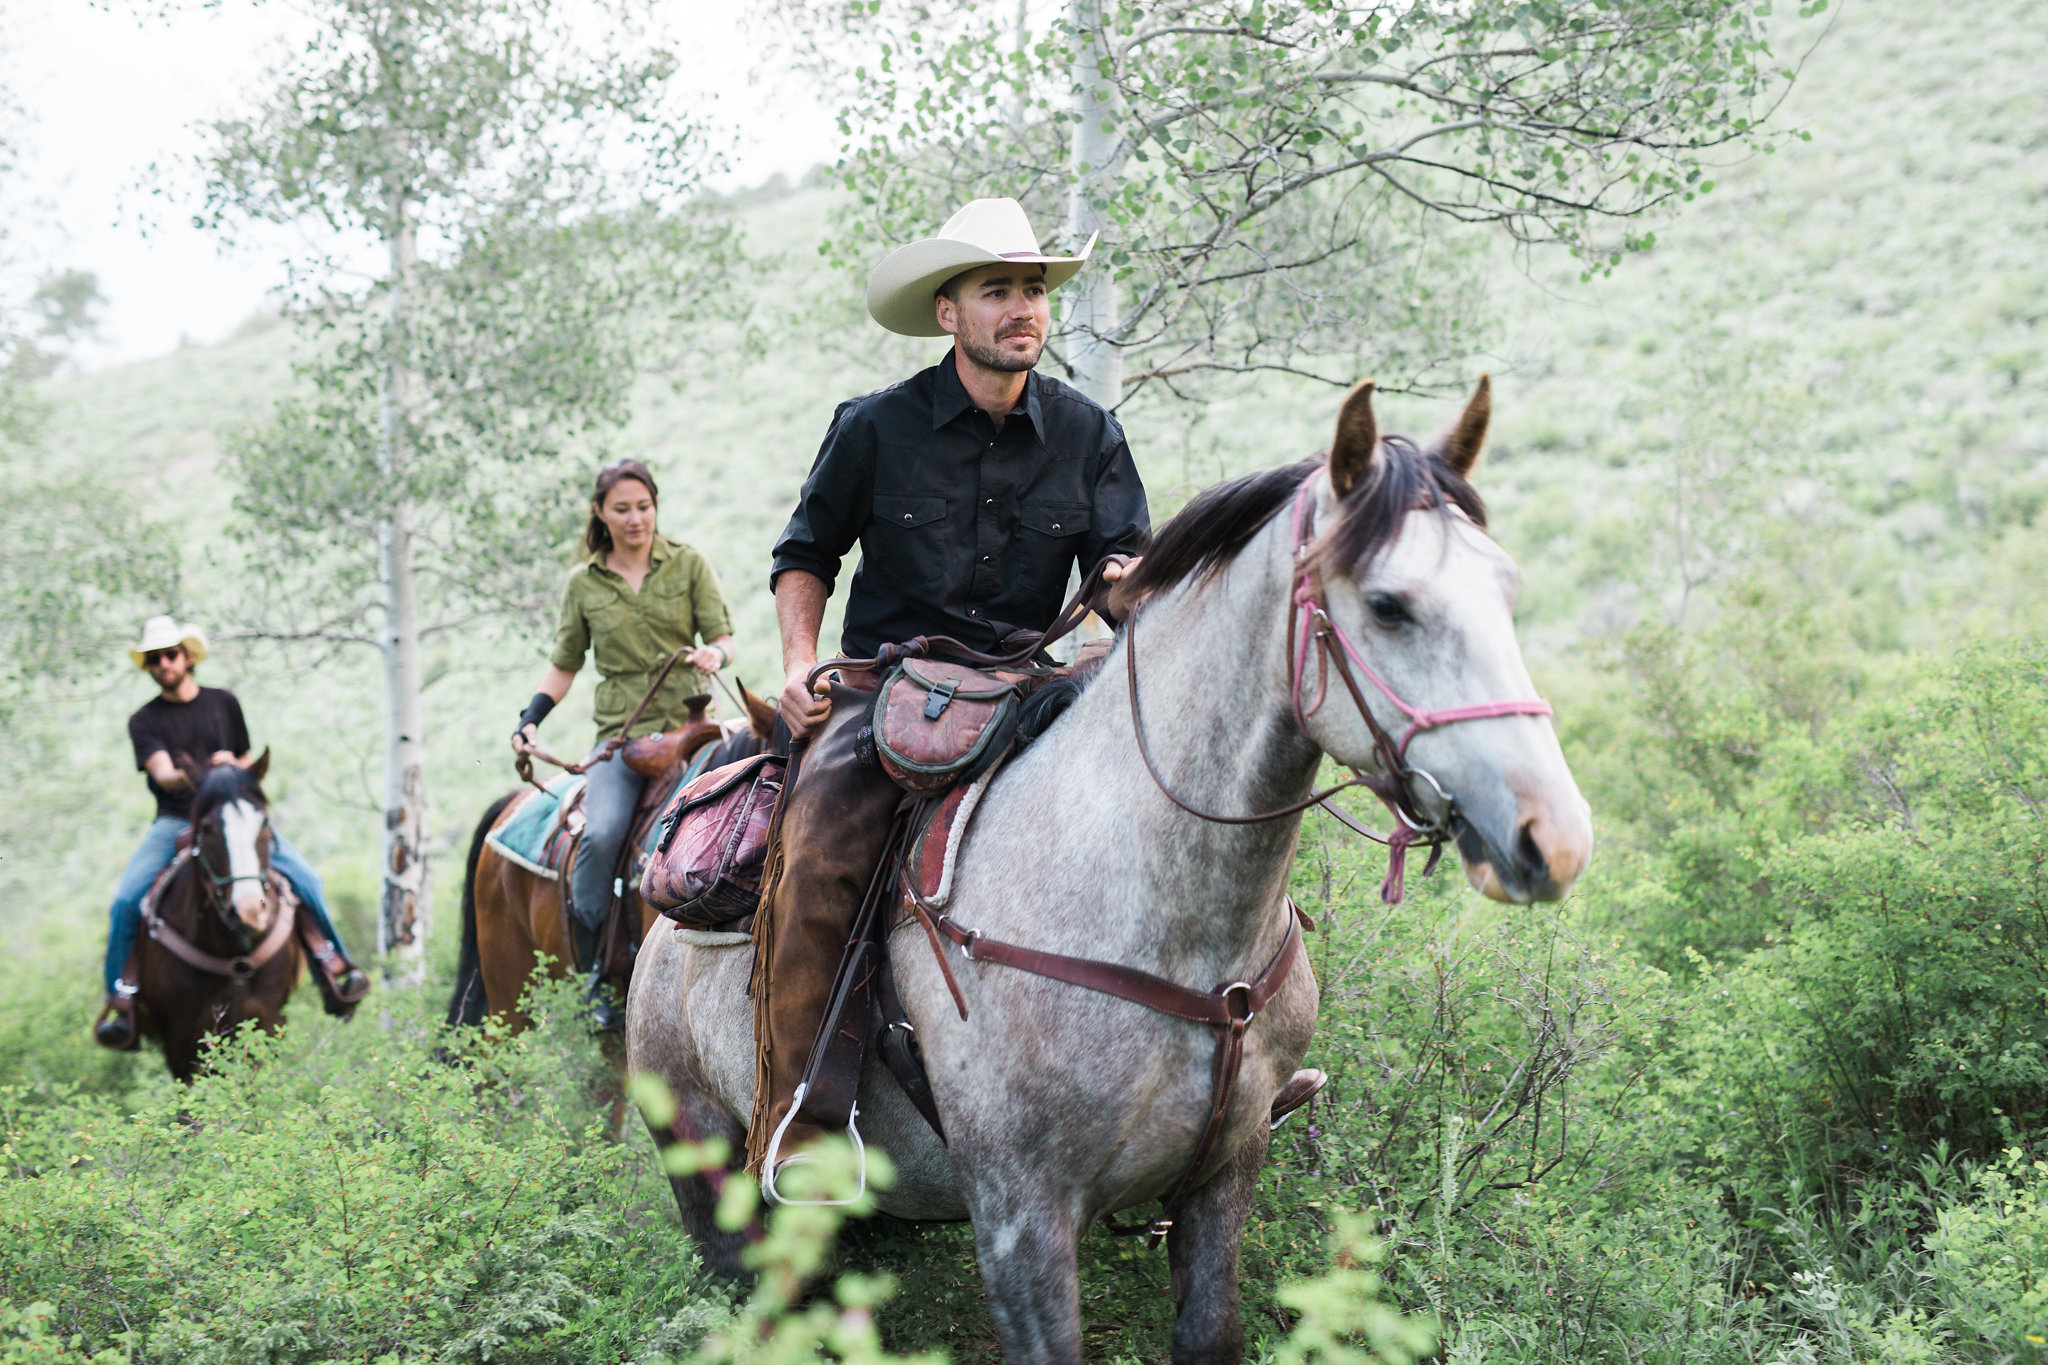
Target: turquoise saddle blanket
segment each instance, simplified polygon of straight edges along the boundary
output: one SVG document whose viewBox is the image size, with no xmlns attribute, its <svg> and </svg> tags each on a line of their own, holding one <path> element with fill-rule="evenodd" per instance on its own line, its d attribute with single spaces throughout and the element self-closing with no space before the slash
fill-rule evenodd
<svg viewBox="0 0 2048 1365">
<path fill-rule="evenodd" d="M 543 877 L 558 879 L 560 858 L 551 856 L 549 846 L 561 829 L 564 817 L 585 779 L 580 775 L 564 773 L 549 784 L 545 792 L 535 792 L 518 805 L 510 818 L 487 836 L 486 841 L 502 856 Z"/>
</svg>

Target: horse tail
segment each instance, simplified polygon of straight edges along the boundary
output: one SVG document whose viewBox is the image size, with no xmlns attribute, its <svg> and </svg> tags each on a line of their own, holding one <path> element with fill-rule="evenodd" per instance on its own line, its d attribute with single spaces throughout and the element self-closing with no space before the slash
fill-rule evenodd
<svg viewBox="0 0 2048 1365">
<path fill-rule="evenodd" d="M 461 941 L 454 988 L 445 1022 L 453 1028 L 479 1025 L 490 1008 L 481 972 L 478 942 L 476 884 L 479 862 L 486 838 L 504 811 L 521 793 L 515 790 L 498 799 L 487 808 L 476 828 L 466 857 L 465 880 L 461 905 Z"/>
</svg>

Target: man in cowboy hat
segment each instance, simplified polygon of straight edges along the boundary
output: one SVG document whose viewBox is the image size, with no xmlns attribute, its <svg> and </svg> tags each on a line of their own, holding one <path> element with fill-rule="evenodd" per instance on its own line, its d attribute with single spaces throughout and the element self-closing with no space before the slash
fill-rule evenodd
<svg viewBox="0 0 2048 1365">
<path fill-rule="evenodd" d="M 123 1051 L 139 1045 L 133 1004 L 137 988 L 135 952 L 143 900 L 161 871 L 173 861 L 178 835 L 189 825 L 194 786 L 186 770 L 231 763 L 246 767 L 252 762 L 248 733 L 238 700 L 230 690 L 200 687 L 192 670 L 208 653 L 202 632 L 165 615 L 145 622 L 140 641 L 128 651 L 137 667 L 149 673 L 160 693 L 131 716 L 128 726 L 137 762 L 157 803 L 157 814 L 119 880 L 112 905 L 110 934 L 104 969 L 107 1005 L 95 1029 L 96 1042 Z M 282 833 L 272 829 L 272 865 L 289 881 L 313 922 L 300 927 L 329 1013 L 348 1014 L 368 990 L 368 978 L 348 960 L 325 906 L 320 877 Z"/>
<path fill-rule="evenodd" d="M 1060 611 L 1071 575 L 1107 561 L 1110 578 L 1143 546 L 1149 527 L 1145 493 L 1117 418 L 1083 393 L 1035 369 L 1050 330 L 1049 293 L 1084 266 L 1093 243 L 1074 256 L 1043 254 L 1018 202 L 983 198 L 961 209 L 933 237 L 902 247 L 884 259 L 871 276 L 866 305 L 877 323 L 898 334 L 953 339 L 939 363 L 901 382 L 840 405 L 774 555 L 772 573 L 786 679 L 779 719 L 804 750 L 782 825 L 785 864 L 757 919 L 756 1037 L 763 1043 L 749 1150 L 755 1163 L 787 1112 L 850 929 L 902 792 L 883 773 L 855 762 L 855 742 L 869 694 L 840 683 L 809 688 L 824 611 L 844 556 L 858 543 L 862 557 L 849 585 L 840 653 L 869 658 L 885 643 L 945 634 L 980 652 L 996 653 L 1016 633 L 1043 631 Z M 784 1135 L 781 1151 L 789 1152 L 819 1132 L 798 1118 Z"/>
</svg>

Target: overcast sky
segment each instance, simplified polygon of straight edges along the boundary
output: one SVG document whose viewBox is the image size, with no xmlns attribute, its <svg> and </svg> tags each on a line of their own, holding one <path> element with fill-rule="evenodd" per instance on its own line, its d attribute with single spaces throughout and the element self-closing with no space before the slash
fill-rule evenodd
<svg viewBox="0 0 2048 1365">
<path fill-rule="evenodd" d="M 83 0 L 1 0 L 0 76 L 29 116 L 21 132 L 24 173 L 13 189 L 37 203 L 17 252 L 42 266 L 96 271 L 106 299 L 104 343 L 77 358 L 91 368 L 159 354 L 187 341 L 221 339 L 270 300 L 299 241 L 285 230 L 251 238 L 233 254 L 222 255 L 215 240 L 189 226 L 192 180 L 173 171 L 166 183 L 172 198 L 154 198 L 142 187 L 151 163 L 173 169 L 197 147 L 193 121 L 237 109 L 303 17 L 282 0 L 260 5 L 228 0 L 212 11 L 194 5 L 169 19 L 134 17 L 146 6 L 114 0 L 105 9 Z M 671 0 L 671 13 L 688 28 L 691 68 L 682 79 L 700 86 L 721 123 L 742 130 L 728 183 L 754 185 L 778 171 L 796 175 L 831 157 L 837 144 L 829 115 L 790 83 L 763 76 L 739 26 L 736 4 L 701 0 Z"/>
</svg>

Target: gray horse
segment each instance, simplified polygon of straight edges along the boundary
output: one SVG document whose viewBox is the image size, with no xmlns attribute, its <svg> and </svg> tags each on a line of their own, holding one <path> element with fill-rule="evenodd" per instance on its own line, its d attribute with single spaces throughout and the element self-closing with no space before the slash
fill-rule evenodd
<svg viewBox="0 0 2048 1365">
<path fill-rule="evenodd" d="M 1135 610 L 1109 661 L 1064 716 L 990 785 L 959 854 L 948 914 L 989 938 L 1139 968 L 1200 990 L 1257 975 L 1289 933 L 1288 882 L 1301 815 L 1236 825 L 1197 817 L 1164 791 L 1209 814 L 1270 812 L 1307 796 L 1324 755 L 1371 772 L 1384 767 L 1385 735 L 1406 730 L 1405 758 L 1450 795 L 1442 817 L 1475 888 L 1517 904 L 1561 897 L 1590 857 L 1591 821 L 1513 639 L 1514 563 L 1484 532 L 1484 508 L 1466 480 L 1485 436 L 1490 400 L 1484 380 L 1461 417 L 1426 447 L 1376 435 L 1369 383 L 1346 398 L 1329 459 L 1261 473 L 1206 492 L 1164 527 L 1125 590 Z M 882 1068 L 871 1065 L 859 1092 L 859 1127 L 898 1169 L 878 1206 L 902 1219 L 971 1220 L 988 1300 L 1008 1360 L 1070 1362 L 1082 1358 L 1076 1243 L 1092 1221 L 1164 1196 L 1179 1183 L 1210 1118 L 1213 1031 L 1127 1001 L 945 949 L 969 1010 L 963 1022 L 922 927 L 905 919 L 889 946 L 946 1133 L 942 1144 Z M 1319 992 L 1304 957 L 1251 1025 L 1221 1135 L 1169 1232 L 1176 1361 L 1235 1361 L 1241 1354 L 1238 1259 L 1242 1228 L 1267 1151 L 1269 1105 L 1310 1046 Z M 628 1006 L 628 1067 L 662 1076 L 679 1100 L 682 1131 L 744 1141 L 755 1074 L 749 953 L 684 941 L 660 923 L 641 949 Z M 1305 572 L 1371 685 L 1355 692 L 1304 650 L 1294 588 Z M 711 1187 L 699 1176 L 673 1182 L 685 1222 L 713 1265 L 736 1273 L 740 1239 L 713 1226 Z M 1135 677 L 1153 775 L 1139 746 L 1131 679 Z M 1143 665 L 1127 670 L 1134 638 Z"/>
</svg>

